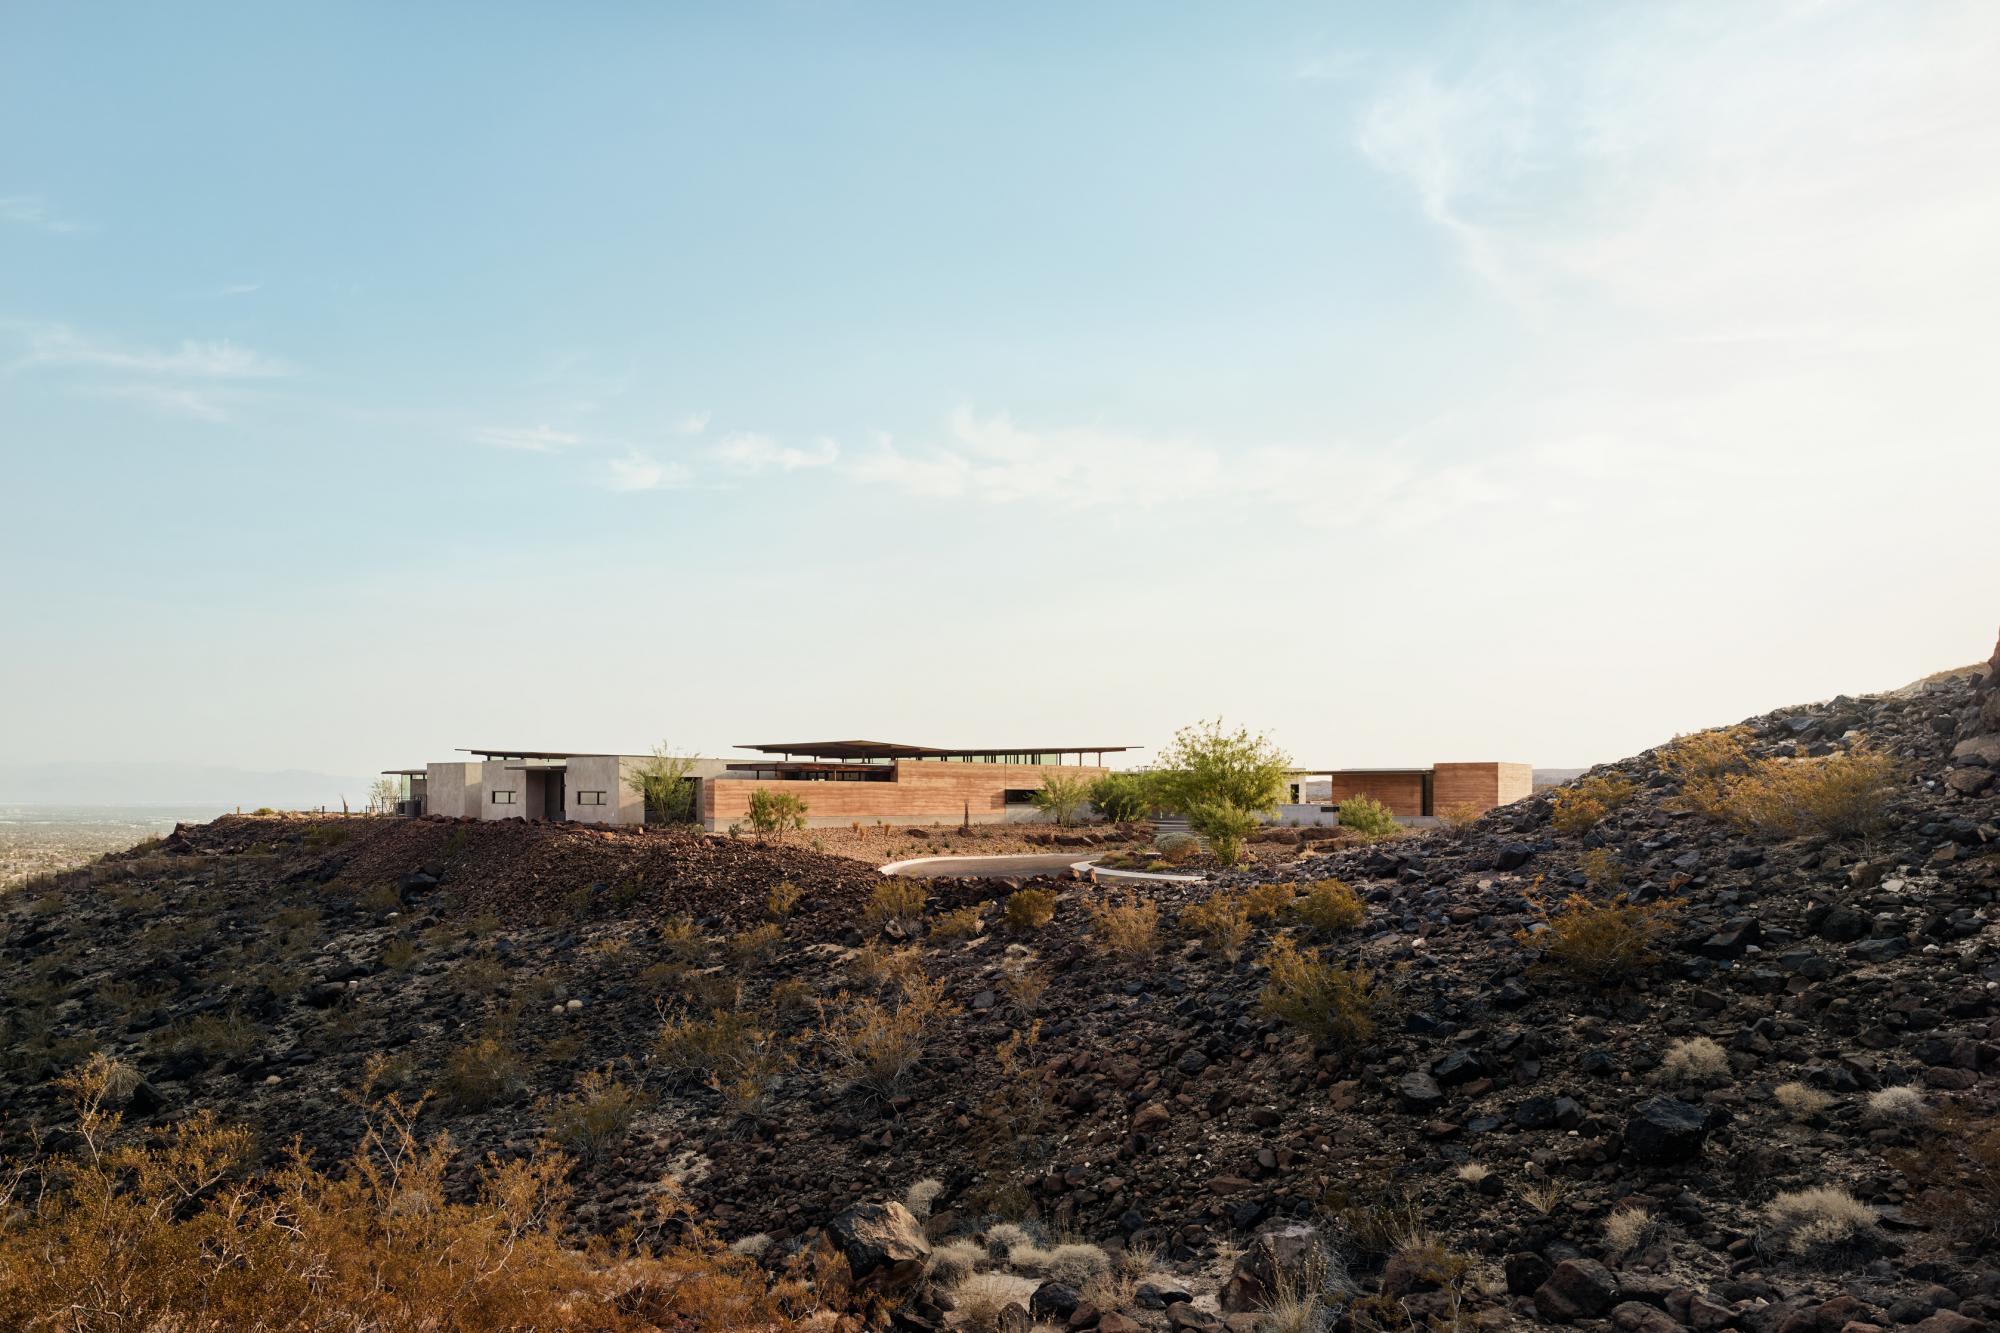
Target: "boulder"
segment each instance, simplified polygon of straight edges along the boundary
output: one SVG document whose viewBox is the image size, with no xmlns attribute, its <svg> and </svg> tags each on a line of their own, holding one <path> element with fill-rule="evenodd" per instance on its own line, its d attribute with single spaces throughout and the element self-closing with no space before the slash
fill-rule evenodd
<svg viewBox="0 0 2000 1333">
<path fill-rule="evenodd" d="M 1656 1096 L 1641 1104 L 1628 1121 L 1625 1130 L 1625 1144 L 1636 1159 L 1644 1164 L 1661 1165 L 1688 1161 L 1699 1153 L 1708 1131 L 1708 1115 L 1703 1109 L 1672 1097 Z"/>
<path fill-rule="evenodd" d="M 844 1257 L 856 1284 L 887 1293 L 904 1288 L 920 1276 L 931 1251 L 920 1223 L 900 1202 L 863 1203 L 844 1211 L 826 1225 L 825 1234 L 834 1249 Z"/>
<path fill-rule="evenodd" d="M 1259 1233 L 1236 1262 L 1219 1295 L 1224 1312 L 1260 1310 L 1281 1293 L 1323 1289 L 1338 1260 L 1315 1228 L 1302 1223 L 1291 1223 Z"/>
<path fill-rule="evenodd" d="M 1535 1291 L 1533 1297 L 1538 1312 L 1546 1319 L 1560 1323 L 1569 1323 L 1581 1318 L 1599 1318 L 1608 1313 L 1616 1302 L 1618 1287 L 1616 1278 L 1601 1264 L 1589 1259 L 1566 1259 L 1557 1265 L 1546 1282 Z"/>
</svg>

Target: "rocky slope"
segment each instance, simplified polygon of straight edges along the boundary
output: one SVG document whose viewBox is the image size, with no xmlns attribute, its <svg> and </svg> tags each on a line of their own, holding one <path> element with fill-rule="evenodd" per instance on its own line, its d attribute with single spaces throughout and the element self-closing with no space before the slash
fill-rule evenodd
<svg viewBox="0 0 2000 1333">
<path fill-rule="evenodd" d="M 330 1156 L 351 1143 L 362 1085 L 444 1089 L 425 1113 L 476 1154 L 527 1152 L 583 1074 L 603 1068 L 646 1099 L 643 1111 L 576 1170 L 590 1226 L 641 1224 L 664 1174 L 729 1235 L 767 1234 L 770 1263 L 927 1176 L 940 1182 L 929 1233 L 989 1238 L 1000 1219 L 1134 1253 L 1156 1248 L 1164 1268 L 1109 1309 L 1024 1282 L 1019 1316 L 1076 1328 L 1252 1326 L 1258 1281 L 1309 1222 L 1340 1251 L 1323 1283 L 1350 1327 L 1537 1325 L 1838 1330 L 1851 1325 L 1975 1328 L 2000 1309 L 2000 1273 L 1980 1243 L 1944 1234 L 1914 1196 L 1899 1152 L 1936 1153 L 1938 1115 L 1991 1116 L 1999 1058 L 2000 698 L 1992 674 L 1780 711 L 1746 722 L 1753 754 L 1837 754 L 1861 740 L 1903 763 L 1880 829 L 1864 840 L 1752 838 L 1685 808 L 1657 750 L 1583 776 L 1628 778 L 1635 794 L 1585 833 L 1557 833 L 1548 793 L 1496 812 L 1475 826 L 1250 868 L 1218 884 L 1161 887 L 1158 950 L 1122 958 L 1090 912 L 1111 890 L 1062 883 L 1047 926 L 1005 930 L 997 901 L 969 934 L 945 914 L 996 896 L 992 885 L 932 882 L 921 920 L 867 921 L 876 876 L 859 862 L 717 839 L 442 821 L 219 820 L 7 903 L 0 966 L 7 1003 L 0 1137 L 16 1153 L 66 1120 L 49 1075 L 97 1049 L 137 1068 L 128 1115 L 142 1128 L 205 1106 Z M 1321 941 L 1327 958 L 1370 968 L 1387 998 L 1376 1033 L 1358 1048 L 1318 1047 L 1260 1009 L 1265 952 L 1284 919 L 1257 921 L 1235 959 L 1176 926 L 1182 910 L 1217 891 L 1333 877 L 1350 882 L 1368 907 L 1362 927 Z M 1635 902 L 1676 901 L 1657 965 L 1593 987 L 1538 966 L 1538 901 L 1583 885 L 1612 859 Z M 885 1096 L 853 1088 L 837 1037 L 845 1014 L 897 1014 L 897 948 L 910 948 L 950 1010 L 927 1019 L 915 1075 Z M 753 1016 L 772 1054 L 754 1107 L 662 1068 L 654 1042 L 664 1020 L 701 1018 L 717 1004 Z M 1767 1209 L 1778 1194 L 1832 1186 L 1866 1206 L 1843 1244 L 1803 1251 Z M 905 1257 L 882 1270 L 905 1328 L 963 1321 Z M 453 1061 L 470 1049 L 512 1071 L 491 1098 L 452 1094 Z M 803 891 L 795 912 L 759 935 L 780 882 Z"/>
</svg>

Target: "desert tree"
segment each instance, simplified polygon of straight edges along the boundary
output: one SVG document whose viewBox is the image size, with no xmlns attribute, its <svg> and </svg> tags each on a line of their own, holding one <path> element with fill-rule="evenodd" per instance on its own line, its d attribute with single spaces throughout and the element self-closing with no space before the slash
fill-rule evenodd
<svg viewBox="0 0 2000 1333">
<path fill-rule="evenodd" d="M 646 823 L 684 823 L 692 821 L 695 787 L 691 779 L 695 757 L 677 753 L 664 741 L 655 747 L 650 757 L 633 767 L 625 781 L 643 798 Z"/>
</svg>

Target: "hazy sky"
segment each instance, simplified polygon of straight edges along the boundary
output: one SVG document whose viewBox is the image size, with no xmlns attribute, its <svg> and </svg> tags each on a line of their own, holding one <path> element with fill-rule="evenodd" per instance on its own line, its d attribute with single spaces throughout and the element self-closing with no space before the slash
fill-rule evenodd
<svg viewBox="0 0 2000 1333">
<path fill-rule="evenodd" d="M 1304 763 L 1591 762 L 1776 705 L 1891 685 L 1985 656 L 2000 620 L 2000 6 L 1987 3 L 1620 5 L 83 5 L 12 2 L 0 17 L 0 759 L 164 759 L 361 773 L 479 745 L 618 750 L 854 735 L 953 745 L 1154 744 L 1206 714 L 1269 729 Z"/>
</svg>

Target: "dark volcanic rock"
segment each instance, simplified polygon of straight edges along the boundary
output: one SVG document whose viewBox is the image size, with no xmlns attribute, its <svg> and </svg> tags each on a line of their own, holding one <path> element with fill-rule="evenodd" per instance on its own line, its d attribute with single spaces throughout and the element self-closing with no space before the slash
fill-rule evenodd
<svg viewBox="0 0 2000 1333">
<path fill-rule="evenodd" d="M 1675 1098 L 1661 1096 L 1649 1099 L 1638 1107 L 1625 1126 L 1625 1143 L 1636 1159 L 1645 1164 L 1669 1164 L 1689 1160 L 1699 1153 L 1708 1130 L 1708 1116 L 1702 1109 Z"/>
</svg>

